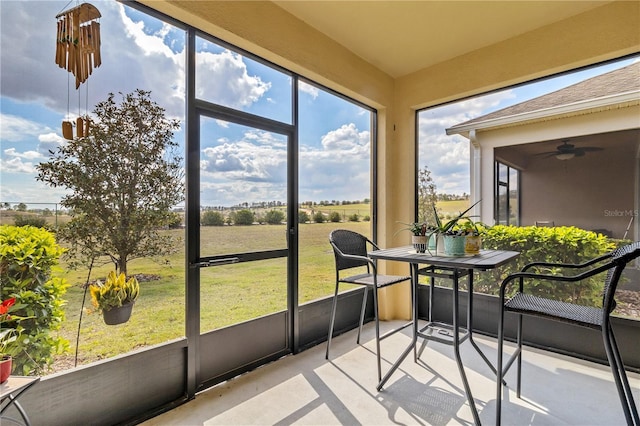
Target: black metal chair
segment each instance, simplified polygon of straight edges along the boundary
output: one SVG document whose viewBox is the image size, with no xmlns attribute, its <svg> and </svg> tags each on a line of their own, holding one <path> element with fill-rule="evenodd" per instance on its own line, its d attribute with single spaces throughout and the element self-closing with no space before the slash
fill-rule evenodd
<svg viewBox="0 0 640 426">
<path fill-rule="evenodd" d="M 389 331 L 380 337 L 378 305 L 378 289 L 411 280 L 410 276 L 383 275 L 377 273 L 377 267 L 376 262 L 368 257 L 368 247 L 378 250 L 378 246 L 366 237 L 353 231 L 340 229 L 330 232 L 329 241 L 334 250 L 336 269 L 336 286 L 333 301 L 326 353 L 326 359 L 329 359 L 329 354 L 334 328 L 338 297 L 339 283 L 345 283 L 365 286 L 356 344 L 360 344 L 360 337 L 365 315 L 368 294 L 368 290 L 373 290 L 373 305 L 375 322 L 377 366 L 378 372 L 378 381 L 381 381 L 381 370 L 380 341 L 412 324 L 411 322 Z M 357 269 L 361 269 L 361 273 L 341 278 L 341 271 Z"/>
<path fill-rule="evenodd" d="M 513 363 L 517 358 L 517 397 L 520 398 L 521 390 L 522 338 L 522 315 L 532 315 L 598 330 L 602 333 L 606 355 L 611 368 L 626 420 L 629 425 L 640 425 L 638 413 L 610 321 L 610 315 L 615 307 L 614 295 L 621 275 L 627 264 L 640 256 L 640 242 L 636 242 L 619 248 L 610 253 L 580 264 L 567 264 L 543 262 L 536 262 L 526 265 L 521 272 L 512 274 L 503 280 L 500 290 L 501 309 L 498 330 L 497 393 L 496 424 L 500 424 L 502 395 L 502 384 L 504 376 Z M 550 281 L 571 283 L 606 272 L 602 307 L 598 308 L 568 303 L 524 293 L 524 281 L 529 279 Z M 511 357 L 503 364 L 504 322 L 505 312 L 518 314 L 517 335 L 517 348 Z M 534 267 L 581 269 L 588 268 L 583 272 L 570 276 L 562 276 L 527 272 Z M 520 287 L 513 297 L 507 298 L 507 286 L 516 281 Z"/>
</svg>

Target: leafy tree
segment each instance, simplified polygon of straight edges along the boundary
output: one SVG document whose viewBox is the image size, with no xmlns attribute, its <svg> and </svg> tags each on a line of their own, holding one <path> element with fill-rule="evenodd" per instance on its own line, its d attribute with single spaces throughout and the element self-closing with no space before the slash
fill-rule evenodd
<svg viewBox="0 0 640 426">
<path fill-rule="evenodd" d="M 255 216 L 254 214 L 251 210 L 247 209 L 243 209 L 236 212 L 235 211 L 234 222 L 237 225 L 251 225 L 253 224 L 255 220 Z"/>
<path fill-rule="evenodd" d="M 25 212 L 27 211 L 27 205 L 24 203 L 20 203 L 16 205 L 15 208 L 16 211 Z"/>
<path fill-rule="evenodd" d="M 224 226 L 225 219 L 222 213 L 218 211 L 208 210 L 203 213 L 201 218 L 201 222 L 203 226 Z"/>
<path fill-rule="evenodd" d="M 37 179 L 55 187 L 63 187 L 70 190 L 70 194 L 63 197 L 61 204 L 70 210 L 72 219 L 60 232 L 60 237 L 68 243 L 71 256 L 93 262 L 99 256 L 105 256 L 114 263 L 118 271 L 127 274 L 127 262 L 135 258 L 159 256 L 171 253 L 177 245 L 171 236 L 159 234 L 159 230 L 169 224 L 173 218 L 171 208 L 184 199 L 184 190 L 182 160 L 177 154 L 178 145 L 173 139 L 173 131 L 179 128 L 179 121 L 166 119 L 164 109 L 150 99 L 150 92 L 139 90 L 122 96 L 122 102 L 118 105 L 112 92 L 106 100 L 96 104 L 89 127 L 89 135 L 69 141 L 50 154 L 49 161 L 39 164 Z"/>
<path fill-rule="evenodd" d="M 302 210 L 300 210 L 298 216 L 298 223 L 302 224 L 310 221 L 310 217 L 308 213 L 306 211 Z"/>
<path fill-rule="evenodd" d="M 418 221 L 434 225 L 436 224 L 436 220 L 433 206 L 435 206 L 438 200 L 436 192 L 436 186 L 432 178 L 431 173 L 426 165 L 424 168 L 418 171 Z"/>
<path fill-rule="evenodd" d="M 265 219 L 266 223 L 271 224 L 280 224 L 284 221 L 285 217 L 285 214 L 280 210 L 269 210 L 265 215 Z"/>
</svg>

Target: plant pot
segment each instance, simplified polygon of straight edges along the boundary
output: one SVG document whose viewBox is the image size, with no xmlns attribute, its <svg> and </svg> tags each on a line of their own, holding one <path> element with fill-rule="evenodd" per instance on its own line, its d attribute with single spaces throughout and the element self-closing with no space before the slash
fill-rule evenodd
<svg viewBox="0 0 640 426">
<path fill-rule="evenodd" d="M 124 323 L 128 321 L 131 315 L 134 302 L 130 302 L 119 307 L 115 307 L 109 310 L 103 310 L 103 317 L 105 324 L 110 325 L 116 325 Z"/>
<path fill-rule="evenodd" d="M 437 244 L 438 234 L 434 232 L 429 236 L 428 249 L 430 251 L 436 250 L 437 246 Z"/>
<path fill-rule="evenodd" d="M 1 360 L 0 361 L 0 384 L 5 383 L 8 379 L 11 374 L 12 368 L 12 357 L 10 356 L 3 356 Z"/>
<path fill-rule="evenodd" d="M 428 237 L 426 236 L 419 236 L 413 235 L 412 238 L 412 244 L 415 249 L 417 253 L 425 253 L 426 250 L 428 245 Z"/>
<path fill-rule="evenodd" d="M 444 250 L 446 255 L 455 256 L 461 256 L 465 254 L 465 246 L 466 236 L 462 235 L 444 235 Z"/>
<path fill-rule="evenodd" d="M 482 240 L 480 235 L 467 235 L 465 242 L 465 254 L 469 254 L 473 255 L 478 254 L 481 248 L 481 244 Z"/>
</svg>

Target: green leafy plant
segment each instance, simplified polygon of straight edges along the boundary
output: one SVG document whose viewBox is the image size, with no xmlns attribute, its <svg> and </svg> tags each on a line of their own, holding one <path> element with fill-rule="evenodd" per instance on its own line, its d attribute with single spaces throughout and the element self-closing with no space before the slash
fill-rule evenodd
<svg viewBox="0 0 640 426">
<path fill-rule="evenodd" d="M 96 283 L 90 285 L 90 293 L 94 307 L 100 311 L 107 311 L 122 306 L 126 304 L 135 302 L 139 295 L 139 284 L 135 276 L 127 279 L 124 273 L 117 275 L 115 271 L 111 271 L 104 282 L 97 281 Z"/>
<path fill-rule="evenodd" d="M 56 242 L 54 234 L 44 229 L 30 226 L 19 227 L 5 225 L 0 227 L 0 300 L 15 298 L 15 303 L 11 308 L 11 321 L 7 318 L 2 321 L 2 329 L 12 329 L 16 331 L 3 334 L 4 338 L 10 341 L 8 347 L 13 357 L 13 371 L 20 375 L 41 374 L 52 364 L 54 355 L 64 352 L 68 346 L 68 341 L 54 333 L 59 329 L 64 319 L 64 302 L 63 298 L 69 285 L 64 279 L 52 276 L 64 251 Z"/>
<path fill-rule="evenodd" d="M 433 207 L 436 223 L 436 232 L 443 234 L 451 233 L 452 234 L 460 234 L 455 229 L 456 226 L 461 219 L 465 219 L 469 220 L 470 216 L 465 216 L 471 209 L 481 202 L 481 200 L 479 200 L 464 211 L 460 213 L 452 219 L 443 223 L 439 217 L 436 208 L 434 204 Z"/>
</svg>

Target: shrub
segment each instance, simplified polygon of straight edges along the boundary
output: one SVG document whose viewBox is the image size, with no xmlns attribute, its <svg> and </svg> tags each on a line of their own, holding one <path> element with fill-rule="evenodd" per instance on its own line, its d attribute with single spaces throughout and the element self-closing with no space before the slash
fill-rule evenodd
<svg viewBox="0 0 640 426">
<path fill-rule="evenodd" d="M 349 216 L 349 221 L 352 222 L 358 222 L 359 220 L 359 215 L 356 213 L 353 214 Z"/>
<path fill-rule="evenodd" d="M 322 223 L 325 222 L 325 218 L 323 213 L 320 210 L 313 215 L 313 218 L 314 222 L 318 223 Z"/>
<path fill-rule="evenodd" d="M 330 213 L 329 218 L 330 221 L 336 223 L 341 221 L 341 216 L 339 212 L 338 212 L 335 211 Z"/>
<path fill-rule="evenodd" d="M 208 210 L 203 213 L 201 218 L 201 222 L 203 226 L 223 226 L 225 222 L 225 218 L 221 212 L 212 210 Z"/>
<path fill-rule="evenodd" d="M 603 235 L 573 227 L 521 227 L 497 225 L 485 230 L 482 235 L 482 246 L 486 249 L 513 250 L 521 253 L 516 260 L 496 270 L 478 274 L 474 284 L 474 290 L 497 295 L 502 280 L 510 273 L 519 271 L 524 265 L 536 261 L 567 263 L 581 263 L 609 252 L 615 248 L 615 244 Z M 581 282 L 576 286 L 567 289 L 555 282 L 537 280 L 528 282 L 530 291 L 535 295 L 558 298 L 568 302 L 586 304 L 601 304 L 601 286 L 605 276 L 596 276 Z M 563 273 L 559 268 L 545 271 L 550 274 L 559 274 Z M 574 274 L 576 270 L 564 272 Z"/>
<path fill-rule="evenodd" d="M 32 226 L 38 228 L 48 228 L 48 226 L 45 218 L 37 216 L 31 215 L 15 215 L 14 220 L 15 226 L 21 227 L 24 226 Z"/>
<path fill-rule="evenodd" d="M 298 219 L 298 223 L 302 224 L 310 221 L 310 217 L 308 213 L 306 211 L 300 210 L 299 212 Z"/>
<path fill-rule="evenodd" d="M 0 227 L 0 299 L 4 300 L 15 296 L 17 305 L 24 305 L 14 315 L 30 318 L 20 321 L 16 328 L 20 331 L 18 339 L 12 343 L 13 364 L 14 372 L 20 375 L 41 374 L 52 364 L 54 355 L 63 352 L 68 346 L 68 341 L 51 333 L 58 330 L 64 318 L 63 302 L 62 298 L 68 287 L 66 280 L 52 276 L 52 272 L 57 265 L 63 250 L 56 242 L 53 234 L 47 230 L 30 226 L 17 227 L 5 225 Z M 15 326 L 8 321 L 9 328 Z"/>
<path fill-rule="evenodd" d="M 252 225 L 255 220 L 255 215 L 251 210 L 247 209 L 243 209 L 235 212 L 234 221 L 235 225 Z"/>
<path fill-rule="evenodd" d="M 363 221 L 365 222 L 369 222 L 371 219 L 369 215 L 365 215 L 364 217 L 363 215 Z"/>
<path fill-rule="evenodd" d="M 284 221 L 285 217 L 285 214 L 280 210 L 269 210 L 265 215 L 265 222 L 269 224 L 280 224 Z"/>
<path fill-rule="evenodd" d="M 182 216 L 176 212 L 172 212 L 169 217 L 167 225 L 169 229 L 177 229 L 181 227 L 182 225 Z"/>
</svg>

